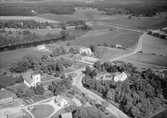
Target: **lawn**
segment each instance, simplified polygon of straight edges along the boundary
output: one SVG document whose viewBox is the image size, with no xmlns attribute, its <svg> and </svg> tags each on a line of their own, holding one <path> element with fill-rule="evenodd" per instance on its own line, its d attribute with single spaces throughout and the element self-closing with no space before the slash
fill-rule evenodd
<svg viewBox="0 0 167 118">
<path fill-rule="evenodd" d="M 156 65 L 161 66 L 167 66 L 167 56 L 161 56 L 155 55 L 151 55 L 143 53 L 138 53 L 136 54 L 131 56 L 124 59 L 140 62 L 143 63 Z"/>
<path fill-rule="evenodd" d="M 41 78 L 42 83 L 43 82 L 51 80 L 55 80 L 59 78 L 56 77 L 48 76 Z"/>
<path fill-rule="evenodd" d="M 71 75 L 72 77 L 76 77 L 77 75 L 77 73 L 71 73 L 66 75 Z"/>
<path fill-rule="evenodd" d="M 87 66 L 89 66 L 89 64 L 81 62 L 75 62 L 77 63 L 73 66 L 71 67 L 77 70 L 83 68 Z"/>
<path fill-rule="evenodd" d="M 42 83 L 44 87 L 45 86 L 51 85 L 52 82 L 57 82 L 62 80 L 60 79 L 56 79 L 56 80 L 44 82 Z"/>
<path fill-rule="evenodd" d="M 34 105 L 35 110 L 30 111 L 32 112 L 32 113 L 35 117 L 36 118 L 45 118 L 52 114 L 54 112 L 54 108 L 50 105 Z"/>
<path fill-rule="evenodd" d="M 51 118 L 60 118 L 58 116 L 64 113 L 68 113 L 63 109 L 65 108 L 61 108 L 61 109 L 57 111 L 54 115 L 51 116 Z"/>
<path fill-rule="evenodd" d="M 50 54 L 49 52 L 45 52 L 41 51 L 33 50 L 26 48 L 22 49 L 21 49 L 10 51 L 1 52 L 0 55 L 0 68 L 4 68 L 9 66 L 14 62 L 18 61 L 18 60 L 22 59 L 23 56 L 26 56 L 30 54 L 34 55 L 38 57 L 40 57 L 45 54 L 45 55 Z"/>
<path fill-rule="evenodd" d="M 0 85 L 7 86 L 8 86 L 15 83 L 17 79 L 13 77 L 8 76 L 0 74 Z"/>
<path fill-rule="evenodd" d="M 64 70 L 64 73 L 67 74 L 67 73 L 75 71 L 74 69 L 68 68 Z"/>
<path fill-rule="evenodd" d="M 111 31 L 106 30 L 104 31 L 105 30 L 102 30 L 98 31 L 94 31 L 88 32 L 90 33 L 82 37 L 80 37 L 72 41 L 71 44 L 76 45 L 86 46 L 95 45 L 100 45 L 98 44 L 103 45 L 105 43 L 109 45 L 114 44 L 112 45 L 118 44 L 122 45 L 124 47 L 128 46 L 129 47 L 134 46 L 138 41 L 138 39 L 141 34 L 139 33 L 129 31 L 125 30 Z"/>
<path fill-rule="evenodd" d="M 142 51 L 145 53 L 157 53 L 155 54 L 160 55 L 167 56 L 167 40 L 162 39 L 154 37 L 149 35 L 145 35 L 143 40 L 143 44 Z"/>
</svg>

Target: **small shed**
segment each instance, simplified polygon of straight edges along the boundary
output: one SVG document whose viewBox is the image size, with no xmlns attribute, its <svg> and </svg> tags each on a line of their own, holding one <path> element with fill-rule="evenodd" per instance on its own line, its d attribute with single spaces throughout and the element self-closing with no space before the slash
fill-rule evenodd
<svg viewBox="0 0 167 118">
<path fill-rule="evenodd" d="M 61 117 L 64 118 L 73 118 L 72 115 L 72 113 L 70 112 L 68 113 L 61 114 Z"/>
</svg>

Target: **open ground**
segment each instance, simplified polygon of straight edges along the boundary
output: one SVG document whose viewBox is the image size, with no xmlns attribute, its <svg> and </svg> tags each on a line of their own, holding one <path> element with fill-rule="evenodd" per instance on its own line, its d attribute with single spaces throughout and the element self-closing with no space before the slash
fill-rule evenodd
<svg viewBox="0 0 167 118">
<path fill-rule="evenodd" d="M 166 50 L 167 44 L 167 40 L 162 39 L 154 37 L 149 35 L 145 35 L 143 40 L 143 44 L 142 51 L 145 53 L 155 53 L 156 55 L 160 55 L 167 56 L 167 48 Z"/>
<path fill-rule="evenodd" d="M 91 31 L 88 35 L 81 37 L 77 38 L 77 39 L 72 41 L 71 43 L 74 45 L 80 45 L 84 46 L 95 45 L 100 45 L 98 44 L 103 45 L 105 43 L 109 45 L 110 46 L 111 44 L 116 45 L 114 44 L 119 44 L 123 46 L 124 47 L 130 47 L 135 45 L 138 41 L 138 39 L 140 35 L 140 33 L 133 32 L 125 30 L 123 30 L 109 31 L 107 28 L 107 30 Z"/>
</svg>

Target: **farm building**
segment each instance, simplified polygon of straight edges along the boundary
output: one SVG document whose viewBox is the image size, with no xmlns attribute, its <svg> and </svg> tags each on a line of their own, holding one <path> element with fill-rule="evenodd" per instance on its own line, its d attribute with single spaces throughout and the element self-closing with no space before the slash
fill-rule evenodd
<svg viewBox="0 0 167 118">
<path fill-rule="evenodd" d="M 60 106 L 64 106 L 68 104 L 68 102 L 65 98 L 65 97 L 58 95 L 55 99 L 55 100 Z"/>
<path fill-rule="evenodd" d="M 117 81 L 122 81 L 126 80 L 127 76 L 128 77 L 126 73 L 124 72 L 120 73 L 117 73 L 115 77 L 114 76 L 114 81 L 119 82 Z"/>
<path fill-rule="evenodd" d="M 91 55 L 92 53 L 91 49 L 89 48 L 80 48 L 79 52 L 80 50 L 80 54 L 85 53 L 88 55 Z"/>
<path fill-rule="evenodd" d="M 28 86 L 29 87 L 33 86 L 34 87 L 38 84 L 36 83 L 41 83 L 41 75 L 40 74 L 36 72 L 32 73 L 33 72 L 27 72 L 27 73 L 23 75 L 24 79 L 24 84 Z"/>
<path fill-rule="evenodd" d="M 73 118 L 72 115 L 72 113 L 71 112 L 67 113 L 61 114 L 61 118 Z"/>
<path fill-rule="evenodd" d="M 0 92 L 0 108 L 1 108 L 8 105 L 13 104 L 15 95 L 9 91 L 5 89 L 2 89 Z"/>
</svg>

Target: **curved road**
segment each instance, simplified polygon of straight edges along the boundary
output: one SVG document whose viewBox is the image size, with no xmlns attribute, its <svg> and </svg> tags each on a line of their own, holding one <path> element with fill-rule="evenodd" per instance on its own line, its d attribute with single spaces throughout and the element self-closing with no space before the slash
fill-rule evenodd
<svg viewBox="0 0 167 118">
<path fill-rule="evenodd" d="M 86 69 L 85 68 L 81 68 L 83 69 L 80 69 L 76 71 L 75 71 L 78 75 L 74 78 L 73 85 L 75 85 L 83 92 L 89 94 L 87 95 L 99 102 L 105 101 L 105 100 L 93 92 L 88 90 L 89 89 L 84 88 L 82 83 L 82 79 L 84 76 L 85 75 L 81 72 Z M 116 57 L 112 59 L 109 60 L 112 61 L 113 61 L 128 57 L 129 56 L 133 55 L 137 53 L 142 49 L 142 43 L 143 37 L 147 34 L 143 33 L 145 34 L 142 34 L 139 38 L 138 44 L 135 50 L 134 51 L 129 53 L 125 55 L 122 55 L 118 57 Z M 114 105 L 110 104 L 107 108 L 107 110 L 118 118 L 128 118 L 128 116 L 116 107 Z"/>
</svg>

